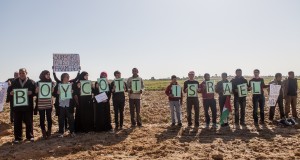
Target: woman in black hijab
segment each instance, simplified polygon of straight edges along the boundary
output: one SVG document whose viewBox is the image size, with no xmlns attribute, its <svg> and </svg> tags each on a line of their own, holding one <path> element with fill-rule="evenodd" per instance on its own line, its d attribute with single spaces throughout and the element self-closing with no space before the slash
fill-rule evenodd
<svg viewBox="0 0 300 160">
<path fill-rule="evenodd" d="M 86 72 L 82 72 L 79 77 L 79 81 L 77 82 L 73 85 L 74 93 L 74 98 L 77 108 L 76 106 L 75 121 L 75 132 L 84 132 L 86 133 L 94 130 L 94 113 L 93 100 L 93 96 L 91 95 L 81 95 L 81 82 L 84 81 L 88 80 L 88 73 Z"/>
<path fill-rule="evenodd" d="M 112 129 L 111 120 L 110 107 L 111 89 L 110 84 L 108 84 L 109 86 L 109 91 L 105 92 L 108 98 L 107 100 L 99 103 L 96 100 L 95 103 L 96 104 L 95 111 L 95 130 L 96 132 L 107 131 L 111 131 Z M 98 82 L 95 83 L 94 94 L 95 96 L 101 93 L 99 90 L 99 86 Z M 100 78 L 106 78 L 107 80 L 107 74 L 106 72 L 102 72 L 100 75 Z"/>
</svg>

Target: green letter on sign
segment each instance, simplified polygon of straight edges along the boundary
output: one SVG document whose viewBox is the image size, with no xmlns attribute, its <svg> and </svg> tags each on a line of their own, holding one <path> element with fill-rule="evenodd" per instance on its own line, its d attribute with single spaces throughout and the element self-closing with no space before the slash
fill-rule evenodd
<svg viewBox="0 0 300 160">
<path fill-rule="evenodd" d="M 61 100 L 72 99 L 71 86 L 71 84 L 60 84 L 59 91 L 60 89 L 60 98 Z"/>
<path fill-rule="evenodd" d="M 214 81 L 206 81 L 206 89 L 207 93 L 214 93 L 215 92 L 214 85 Z"/>
<path fill-rule="evenodd" d="M 97 82 L 98 81 L 99 88 L 99 92 L 101 93 L 109 91 L 109 86 L 107 81 L 106 78 L 98 78 Z"/>
<path fill-rule="evenodd" d="M 232 83 L 223 83 L 223 95 L 231 95 L 232 89 Z"/>
<path fill-rule="evenodd" d="M 123 78 L 119 78 L 121 79 L 116 79 L 114 80 L 115 92 L 124 92 L 124 82 Z"/>
<path fill-rule="evenodd" d="M 80 80 L 81 88 L 81 96 L 85 96 L 90 95 L 92 94 L 91 87 L 92 89 L 91 85 L 91 81 L 87 80 L 82 80 L 81 82 Z"/>
<path fill-rule="evenodd" d="M 37 96 L 41 99 L 50 99 L 52 96 L 52 83 L 50 82 L 40 82 L 38 83 L 39 85 L 39 96 Z"/>
<path fill-rule="evenodd" d="M 134 94 L 135 93 L 140 93 L 141 89 L 141 83 L 140 79 L 134 79 L 132 80 L 132 84 L 131 88 Z"/>
<path fill-rule="evenodd" d="M 28 89 L 15 89 L 13 90 L 14 94 L 14 97 L 13 95 L 14 101 L 14 107 L 21 106 L 27 106 L 28 104 Z"/>
<path fill-rule="evenodd" d="M 248 93 L 247 86 L 247 84 L 245 83 L 243 84 L 237 85 L 239 97 L 246 97 Z"/>
<path fill-rule="evenodd" d="M 261 82 L 251 82 L 252 92 L 254 94 L 261 94 Z"/>
<path fill-rule="evenodd" d="M 181 86 L 179 85 L 172 85 L 172 95 L 175 97 L 181 97 Z"/>
<path fill-rule="evenodd" d="M 188 97 L 197 97 L 197 94 L 198 84 L 188 84 Z"/>
</svg>

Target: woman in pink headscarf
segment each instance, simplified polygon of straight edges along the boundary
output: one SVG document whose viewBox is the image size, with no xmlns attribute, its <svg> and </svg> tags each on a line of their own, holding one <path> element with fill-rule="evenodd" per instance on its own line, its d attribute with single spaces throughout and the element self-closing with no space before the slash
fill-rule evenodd
<svg viewBox="0 0 300 160">
<path fill-rule="evenodd" d="M 100 87 L 103 86 L 109 90 L 105 92 L 108 98 L 108 99 L 104 101 L 99 103 L 95 100 L 96 105 L 95 112 L 95 131 L 99 132 L 102 131 L 108 131 L 112 130 L 111 120 L 110 107 L 110 103 L 109 103 L 111 96 L 111 88 L 109 83 L 107 79 L 107 73 L 105 72 L 101 72 L 100 77 L 101 78 L 105 78 L 106 80 L 107 86 L 103 85 L 100 84 Z M 98 95 L 103 92 L 100 91 L 98 82 L 95 83 L 95 88 L 93 91 L 95 96 Z M 99 83 L 104 83 L 105 85 L 105 82 L 101 82 Z"/>
</svg>

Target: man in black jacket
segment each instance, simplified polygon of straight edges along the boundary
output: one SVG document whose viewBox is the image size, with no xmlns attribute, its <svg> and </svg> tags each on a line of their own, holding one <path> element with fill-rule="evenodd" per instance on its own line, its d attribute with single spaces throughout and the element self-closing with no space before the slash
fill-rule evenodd
<svg viewBox="0 0 300 160">
<path fill-rule="evenodd" d="M 236 76 L 231 80 L 233 89 L 234 97 L 234 101 L 235 119 L 235 124 L 237 125 L 242 124 L 240 125 L 245 125 L 245 117 L 246 101 L 246 97 L 239 97 L 238 90 L 238 85 L 243 84 L 248 84 L 247 80 L 242 76 L 242 71 L 241 69 L 237 69 L 236 72 Z M 239 112 L 240 109 L 240 114 Z"/>
<path fill-rule="evenodd" d="M 27 77 L 27 71 L 24 67 L 19 70 L 19 75 L 20 77 L 13 81 L 11 86 L 10 93 L 11 95 L 16 96 L 13 91 L 16 89 L 28 89 L 28 94 L 27 92 L 28 97 L 26 97 L 28 101 L 27 105 L 25 104 L 21 106 L 18 106 L 14 105 L 14 134 L 15 138 L 14 143 L 19 143 L 22 139 L 22 121 L 24 121 L 26 125 L 26 138 L 27 140 L 32 142 L 34 141 L 33 130 L 33 99 L 35 91 L 35 82 Z"/>
</svg>

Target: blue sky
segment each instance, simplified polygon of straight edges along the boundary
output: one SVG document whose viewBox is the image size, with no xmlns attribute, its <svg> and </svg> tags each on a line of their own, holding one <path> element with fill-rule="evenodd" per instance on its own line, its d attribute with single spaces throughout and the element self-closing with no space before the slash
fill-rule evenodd
<svg viewBox="0 0 300 160">
<path fill-rule="evenodd" d="M 157 78 L 169 77 L 173 74 L 181 77 L 187 75 L 188 71 L 194 70 L 198 76 L 207 72 L 212 75 L 224 72 L 233 75 L 236 68 L 241 68 L 245 74 L 252 75 L 253 69 L 258 68 L 263 75 L 273 75 L 277 72 L 282 72 L 285 76 L 291 69 L 299 76 L 300 30 L 300 0 L 219 0 L 196 1 L 168 0 L 109 0 L 105 1 L 97 0 L 47 0 L 43 1 L 37 0 L 1 0 L 0 5 L 0 41 L 1 67 L 0 82 L 13 76 L 13 72 L 22 67 L 28 68 L 29 76 L 36 81 L 41 71 L 45 69 L 52 70 L 52 53 L 80 53 L 82 70 L 89 72 L 91 80 L 96 80 L 101 71 L 108 71 L 109 78 L 113 78 L 113 71 L 120 70 L 123 77 L 131 76 L 131 68 L 138 67 L 143 78 L 149 78 L 153 76 Z"/>
</svg>

